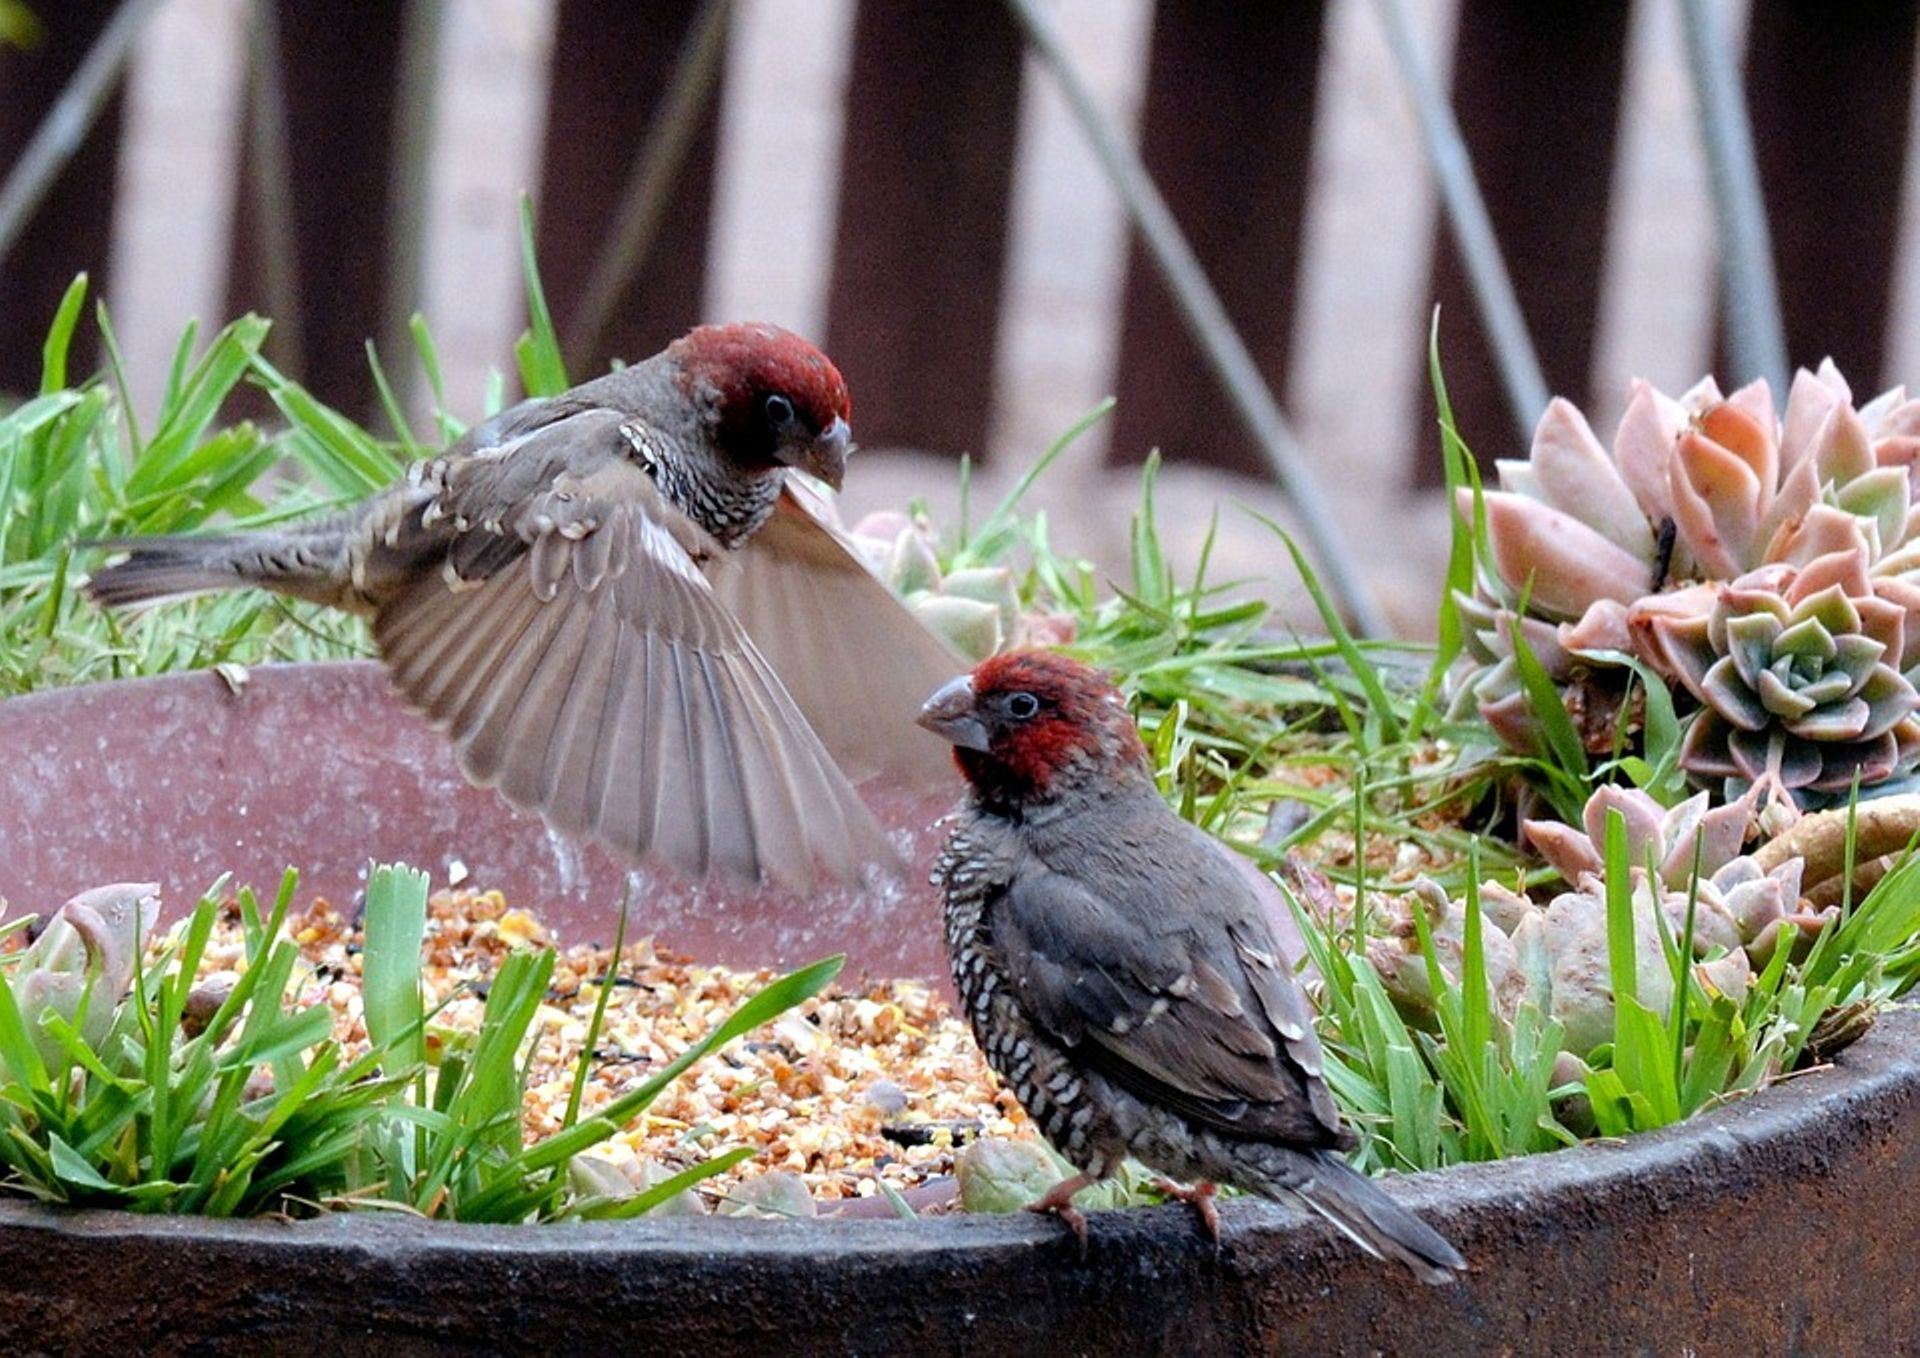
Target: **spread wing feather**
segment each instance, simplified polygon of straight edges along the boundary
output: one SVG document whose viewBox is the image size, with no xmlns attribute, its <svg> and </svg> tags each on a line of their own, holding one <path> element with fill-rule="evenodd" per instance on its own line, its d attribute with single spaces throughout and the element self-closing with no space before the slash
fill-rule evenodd
<svg viewBox="0 0 1920 1358">
<path fill-rule="evenodd" d="M 651 853 L 696 877 L 714 870 L 806 889 L 820 876 L 849 879 L 867 863 L 892 863 L 892 849 L 770 666 L 715 596 L 695 557 L 719 549 L 659 497 L 648 477 L 620 454 L 619 417 L 596 411 L 535 430 L 524 438 L 556 444 L 520 450 L 557 474 L 527 479 L 538 490 L 488 523 L 461 523 L 462 486 L 450 486 L 439 512 L 472 547 L 448 553 L 449 570 L 420 572 L 381 604 L 374 633 L 401 689 L 446 731 L 467 774 L 566 832 L 589 835 L 632 858 Z"/>
<path fill-rule="evenodd" d="M 789 692 L 846 774 L 857 782 L 881 773 L 909 788 L 949 786 L 953 781 L 952 752 L 942 740 L 914 725 L 914 717 L 930 693 L 969 665 L 929 632 L 790 487 L 763 528 L 733 552 L 714 578 L 715 592 L 774 668 L 789 680 Z"/>
</svg>

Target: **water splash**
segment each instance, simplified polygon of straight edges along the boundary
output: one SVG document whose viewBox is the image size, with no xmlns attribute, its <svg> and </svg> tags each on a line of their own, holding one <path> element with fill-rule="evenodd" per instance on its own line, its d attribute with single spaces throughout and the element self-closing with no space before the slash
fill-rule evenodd
<svg viewBox="0 0 1920 1358">
<path fill-rule="evenodd" d="M 550 826 L 544 829 L 546 838 L 552 856 L 560 892 L 571 895 L 580 888 L 581 866 L 577 846 Z"/>
</svg>

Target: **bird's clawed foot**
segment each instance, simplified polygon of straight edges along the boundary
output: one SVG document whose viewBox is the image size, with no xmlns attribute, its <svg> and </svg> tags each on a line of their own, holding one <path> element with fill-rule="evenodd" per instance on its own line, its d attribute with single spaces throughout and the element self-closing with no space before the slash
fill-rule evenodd
<svg viewBox="0 0 1920 1358">
<path fill-rule="evenodd" d="M 1072 1202 L 1074 1195 L 1095 1181 L 1083 1172 L 1058 1182 L 1041 1197 L 1026 1205 L 1025 1211 L 1054 1215 L 1072 1230 L 1076 1238 L 1082 1260 L 1086 1258 L 1088 1250 L 1088 1228 L 1085 1216 Z"/>
<path fill-rule="evenodd" d="M 1170 1198 L 1186 1202 L 1194 1207 L 1208 1236 L 1217 1249 L 1221 1242 L 1221 1228 L 1216 1202 L 1217 1186 L 1208 1180 L 1189 1187 L 1165 1178 L 1158 1178 L 1152 1183 L 1155 1190 Z"/>
</svg>

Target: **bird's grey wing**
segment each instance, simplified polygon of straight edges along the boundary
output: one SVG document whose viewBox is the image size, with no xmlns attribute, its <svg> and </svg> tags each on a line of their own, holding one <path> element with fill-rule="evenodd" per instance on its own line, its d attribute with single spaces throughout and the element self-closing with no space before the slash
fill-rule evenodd
<svg viewBox="0 0 1920 1358">
<path fill-rule="evenodd" d="M 783 494 L 771 518 L 714 573 L 715 591 L 788 685 L 794 699 L 845 772 L 857 782 L 879 773 L 910 788 L 950 786 L 954 777 L 950 746 L 913 721 L 928 695 L 968 665 L 922 625 L 828 525 L 815 516 L 790 488 Z"/>
<path fill-rule="evenodd" d="M 630 459 L 630 439 L 652 436 L 645 425 L 611 410 L 583 407 L 569 396 L 524 401 L 501 412 L 438 455 L 411 465 L 405 479 L 373 499 L 359 512 L 359 531 L 366 537 L 353 584 L 378 608 L 397 588 L 408 588 L 422 570 L 440 562 L 462 579 L 483 580 L 524 554 L 529 544 L 525 520 L 547 508 L 544 493 L 563 475 L 576 479 Z"/>
<path fill-rule="evenodd" d="M 471 430 L 448 451 L 459 453 L 468 453 L 505 444 L 549 425 L 591 409 L 591 404 L 580 397 L 576 389 L 553 396 L 528 398 L 498 412 Z"/>
<path fill-rule="evenodd" d="M 1213 1127 L 1240 1135 L 1333 1144 L 1345 1136 L 1321 1075 L 1310 1012 L 1256 913 L 1184 910 L 1147 882 L 1125 890 L 1130 899 L 1115 899 L 1079 879 L 1030 863 L 1017 873 L 994 912 L 993 935 L 1005 954 L 1016 997 L 1037 1022 L 1122 1088 Z M 1200 880 L 1165 879 L 1176 893 L 1246 891 L 1237 878 L 1201 868 Z"/>
<path fill-rule="evenodd" d="M 401 689 L 449 734 L 465 772 L 563 831 L 591 836 L 631 859 L 651 853 L 695 877 L 713 870 L 805 889 L 819 878 L 854 879 L 867 864 L 894 861 L 885 837 L 740 625 L 716 601 L 698 561 L 718 546 L 663 501 L 644 472 L 619 451 L 632 433 L 616 413 L 597 410 L 527 435 L 552 447 L 523 446 L 513 455 L 555 473 L 517 500 L 505 492 L 522 483 L 518 472 L 499 472 L 488 494 L 452 481 L 445 502 L 429 506 L 451 536 L 442 568 L 418 572 L 380 606 L 373 632 Z"/>
</svg>

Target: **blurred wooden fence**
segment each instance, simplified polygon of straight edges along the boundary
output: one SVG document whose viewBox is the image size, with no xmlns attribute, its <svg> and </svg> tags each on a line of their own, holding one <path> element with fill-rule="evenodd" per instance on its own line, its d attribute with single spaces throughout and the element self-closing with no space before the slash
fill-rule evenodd
<svg viewBox="0 0 1920 1358">
<path fill-rule="evenodd" d="M 997 381 L 1024 82 L 1037 79 L 1004 7 L 981 0 L 858 1 L 853 7 L 823 340 L 855 380 L 861 442 L 949 452 L 990 449 L 990 390 Z M 703 316 L 727 46 L 712 46 L 707 69 L 679 70 L 711 12 L 704 0 L 555 0 L 539 164 L 540 253 L 562 341 L 599 355 L 641 356 Z M 363 0 L 351 6 L 267 1 L 264 51 L 283 118 L 284 190 L 262 184 L 263 101 L 247 99 L 225 311 L 273 310 L 273 230 L 285 229 L 299 314 L 277 317 L 317 393 L 357 414 L 373 409 L 362 340 L 390 333 L 420 227 L 404 190 L 420 148 L 404 94 L 424 27 L 466 0 Z M 1902 238 L 1917 5 L 1770 0 L 1753 5 L 1744 28 L 1746 82 L 1793 362 L 1831 355 L 1866 389 L 1885 371 Z M 1296 390 L 1304 231 L 1327 68 L 1328 3 L 1162 0 L 1153 7 L 1137 116 L 1140 150 L 1276 393 Z M 1633 6 L 1459 0 L 1451 47 L 1453 101 L 1550 386 L 1585 400 L 1605 293 Z M 1122 394 L 1108 456 L 1129 464 L 1157 445 L 1171 458 L 1264 477 L 1260 454 L 1229 417 L 1146 256 L 1134 245 L 1107 325 L 1117 331 L 1110 385 Z M 32 388 L 43 326 L 71 274 L 85 267 L 106 285 L 122 122 L 110 105 L 0 265 L 0 393 Z M 12 164 L 114 9 L 116 0 L 40 0 L 44 39 L 30 51 L 0 50 L 0 174 Z M 1463 425 L 1483 453 L 1512 453 L 1514 434 L 1446 228 L 1432 217 L 1421 294 L 1442 304 L 1449 377 Z M 645 248 L 614 298 L 593 298 L 595 272 L 636 157 L 668 100 L 691 100 L 669 213 L 638 234 Z M 1418 443 L 1423 325 L 1346 377 L 1361 402 L 1385 380 L 1401 386 Z M 1438 463 L 1426 456 L 1396 459 L 1404 490 L 1432 485 Z M 1323 479 L 1342 475 L 1343 450 L 1313 450 Z M 606 318 L 596 337 L 578 333 L 596 305 Z M 1399 99 L 1390 83 L 1368 97 Z"/>
</svg>

